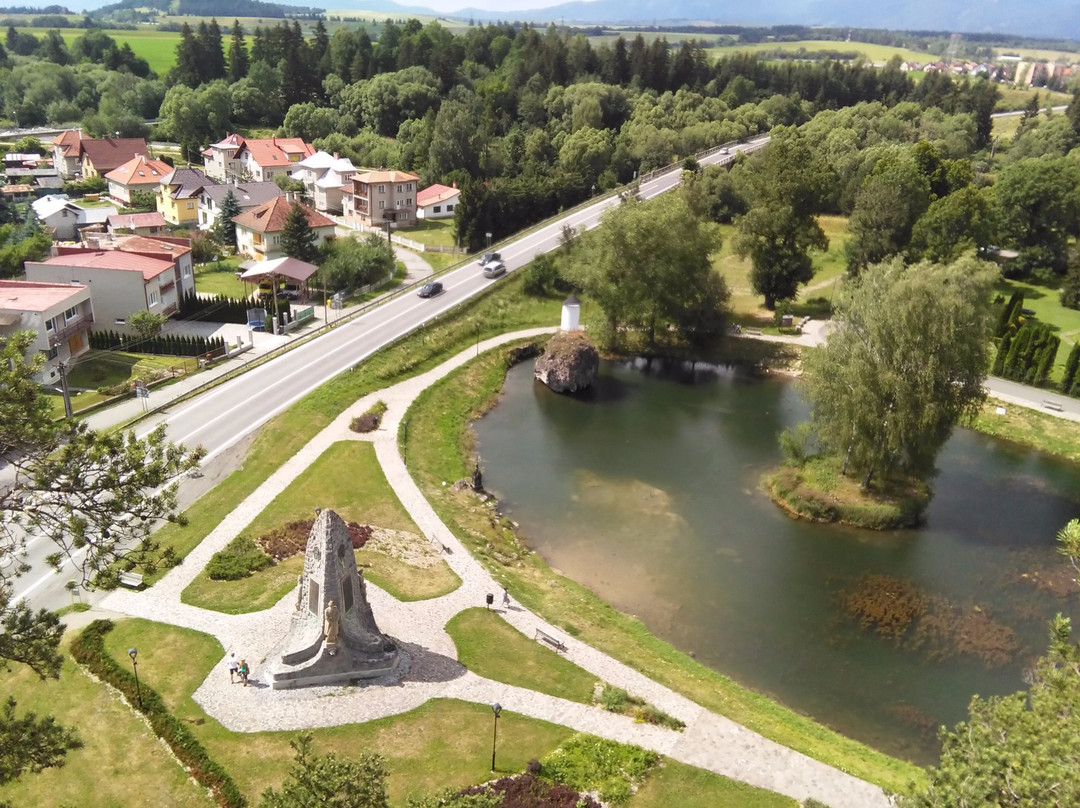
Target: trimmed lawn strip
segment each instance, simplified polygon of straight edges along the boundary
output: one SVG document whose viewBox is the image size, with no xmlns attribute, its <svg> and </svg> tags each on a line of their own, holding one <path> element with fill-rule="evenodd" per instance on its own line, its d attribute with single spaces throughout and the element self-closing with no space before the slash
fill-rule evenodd
<svg viewBox="0 0 1080 808">
<path fill-rule="evenodd" d="M 441 560 L 433 567 L 420 567 L 409 564 L 380 552 L 357 550 L 355 554 L 358 567 L 362 568 L 366 579 L 400 601 L 407 602 L 437 598 L 454 591 L 461 585 L 461 580 L 445 561 Z"/>
<path fill-rule="evenodd" d="M 515 329 L 550 325 L 559 321 L 561 298 L 537 299 L 521 295 L 522 274 L 516 273 L 437 323 L 426 326 L 381 351 L 312 392 L 262 427 L 253 442 L 242 469 L 232 473 L 185 512 L 188 525 L 166 524 L 154 534 L 164 546 L 172 546 L 182 559 L 230 512 L 339 414 L 366 394 L 422 373 L 440 364 L 477 340 L 477 325 L 481 339 Z M 166 572 L 162 570 L 146 577 L 147 584 L 152 584 Z"/>
<path fill-rule="evenodd" d="M 204 569 L 183 591 L 180 598 L 183 603 L 227 614 L 242 614 L 260 611 L 270 608 L 296 586 L 298 576 L 303 569 L 304 558 L 301 554 L 286 559 L 239 580 L 215 580 L 210 578 Z"/>
<path fill-rule="evenodd" d="M 497 397 L 505 376 L 507 347 L 489 353 L 425 391 L 410 410 L 407 452 L 413 476 L 437 513 L 498 580 L 508 582 L 520 603 L 566 631 L 713 711 L 730 718 L 768 738 L 849 773 L 894 790 L 901 790 L 912 780 L 921 781 L 924 776 L 917 766 L 884 754 L 829 729 L 742 686 L 703 665 L 652 635 L 640 621 L 618 612 L 586 588 L 556 573 L 518 541 L 508 521 L 487 508 L 478 507 L 471 495 L 441 484 L 466 477 L 471 464 L 472 435 L 467 423 L 481 414 Z"/>
<path fill-rule="evenodd" d="M 67 655 L 59 680 L 40 681 L 26 666 L 16 665 L 4 678 L 5 690 L 18 701 L 18 716 L 32 710 L 39 715 L 53 715 L 60 724 L 77 728 L 85 747 L 68 753 L 64 767 L 44 770 L 41 774 L 26 774 L 18 780 L 3 786 L 3 798 L 13 806 L 77 805 L 81 808 L 110 808 L 133 805 L 166 805 L 181 808 L 211 808 L 216 805 L 204 789 L 193 782 L 140 717 L 110 690 L 91 678 Z M 64 647 L 70 645 L 70 636 L 65 636 Z M 125 648 L 122 655 L 130 668 Z M 174 663 L 180 667 L 184 662 L 178 658 Z"/>
<path fill-rule="evenodd" d="M 793 799 L 761 788 L 757 788 L 665 757 L 662 764 L 653 770 L 637 793 L 627 804 L 631 808 L 669 808 L 674 805 L 680 808 L 798 808 L 799 803 Z"/>
<path fill-rule="evenodd" d="M 1075 463 L 1080 463 L 1080 431 L 1076 422 L 1024 407 L 990 398 L 972 424 L 973 429 L 983 433 L 1066 459 Z M 1000 406 L 1006 409 L 1006 415 L 998 415 L 995 409 Z"/>
<path fill-rule="evenodd" d="M 527 638 L 492 611 L 478 607 L 461 611 L 448 622 L 446 628 L 457 649 L 459 661 L 479 676 L 583 704 L 594 704 L 593 695 L 597 677 L 554 652 Z"/>
</svg>

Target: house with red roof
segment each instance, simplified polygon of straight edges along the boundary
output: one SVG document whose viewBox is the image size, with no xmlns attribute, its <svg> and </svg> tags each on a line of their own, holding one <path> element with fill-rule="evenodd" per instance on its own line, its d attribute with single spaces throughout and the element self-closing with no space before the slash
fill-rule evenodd
<svg viewBox="0 0 1080 808">
<path fill-rule="evenodd" d="M 162 179 L 173 173 L 173 168 L 166 163 L 148 158 L 142 155 L 138 155 L 104 175 L 108 185 L 108 193 L 111 198 L 125 205 L 131 205 L 133 192 L 146 191 L 156 195 Z"/>
<path fill-rule="evenodd" d="M 417 218 L 422 219 L 437 219 L 453 217 L 456 207 L 460 200 L 460 189 L 439 184 L 434 184 L 417 193 Z"/>
<path fill-rule="evenodd" d="M 90 236 L 84 246 L 55 247 L 55 256 L 40 262 L 27 261 L 25 265 L 26 279 L 37 282 L 86 285 L 90 290 L 96 321 L 99 328 L 125 327 L 129 315 L 141 311 L 148 311 L 170 316 L 178 310 L 180 300 L 194 289 L 190 246 L 185 239 L 173 239 L 132 236 L 122 238 Z"/>
<path fill-rule="evenodd" d="M 167 223 L 163 214 L 156 212 L 151 212 L 116 214 L 109 216 L 107 220 L 107 229 L 110 234 L 131 234 L 139 236 L 156 236 L 166 231 Z"/>
<path fill-rule="evenodd" d="M 0 280 L 0 341 L 21 331 L 32 331 L 36 337 L 31 347 L 45 356 L 45 362 L 36 378 L 43 384 L 55 383 L 59 378 L 58 365 L 84 353 L 89 349 L 88 331 L 95 321 L 89 286 L 80 284 L 31 282 L 18 280 Z"/>
<path fill-rule="evenodd" d="M 68 129 L 53 139 L 52 144 L 53 163 L 60 177 L 68 180 L 72 179 L 79 173 L 81 166 L 81 131 Z"/>
<path fill-rule="evenodd" d="M 314 149 L 300 138 L 289 138 L 247 139 L 237 134 L 230 134 L 220 142 L 213 144 L 203 151 L 205 172 L 207 176 L 222 182 L 270 181 L 281 175 L 287 176 L 300 162 L 314 153 Z"/>
<path fill-rule="evenodd" d="M 416 226 L 417 220 L 417 198 L 419 177 L 412 173 L 393 170 L 381 170 L 361 173 L 352 177 L 350 185 L 345 188 L 342 199 L 344 215 L 347 221 L 367 227 L 381 228 L 389 224 L 404 227 Z"/>
<path fill-rule="evenodd" d="M 277 197 L 234 218 L 238 252 L 260 261 L 271 260 L 283 257 L 281 249 L 281 237 L 287 218 L 294 205 L 299 205 L 305 212 L 309 225 L 316 234 L 315 247 L 335 237 L 336 223 L 331 219 L 299 202 L 292 202 L 286 197 Z"/>
</svg>

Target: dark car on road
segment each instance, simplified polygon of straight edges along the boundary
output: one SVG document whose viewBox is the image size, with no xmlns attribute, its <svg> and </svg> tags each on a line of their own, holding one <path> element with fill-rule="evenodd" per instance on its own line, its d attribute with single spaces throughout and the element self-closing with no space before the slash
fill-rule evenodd
<svg viewBox="0 0 1080 808">
<path fill-rule="evenodd" d="M 429 298 L 437 296 L 443 292 L 443 283 L 436 281 L 425 284 L 417 293 L 418 297 L 423 298 Z"/>
<path fill-rule="evenodd" d="M 486 252 L 481 257 L 479 262 L 482 267 L 490 263 L 502 260 L 499 252 Z"/>
</svg>

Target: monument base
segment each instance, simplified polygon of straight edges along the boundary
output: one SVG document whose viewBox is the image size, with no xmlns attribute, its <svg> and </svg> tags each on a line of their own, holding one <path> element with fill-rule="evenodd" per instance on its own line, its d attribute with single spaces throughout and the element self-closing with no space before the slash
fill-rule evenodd
<svg viewBox="0 0 1080 808">
<path fill-rule="evenodd" d="M 268 679 L 273 689 L 287 689 L 299 687 L 341 685 L 353 684 L 363 680 L 392 676 L 400 670 L 402 654 L 391 640 L 387 639 L 390 649 L 374 654 L 370 652 L 356 653 L 346 647 L 338 646 L 333 654 L 324 643 L 312 657 L 292 666 L 278 659 L 268 670 Z"/>
</svg>

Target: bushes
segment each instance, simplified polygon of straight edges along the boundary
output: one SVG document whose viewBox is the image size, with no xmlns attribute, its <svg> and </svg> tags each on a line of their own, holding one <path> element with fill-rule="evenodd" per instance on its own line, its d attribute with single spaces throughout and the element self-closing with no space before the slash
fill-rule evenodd
<svg viewBox="0 0 1080 808">
<path fill-rule="evenodd" d="M 605 684 L 597 700 L 605 710 L 624 715 L 632 716 L 637 723 L 646 723 L 661 726 L 678 731 L 685 729 L 685 723 L 667 714 L 636 696 L 631 696 L 623 689 L 609 684 Z"/>
<path fill-rule="evenodd" d="M 656 753 L 637 747 L 591 736 L 576 735 L 541 761 L 543 776 L 580 792 L 597 792 L 602 802 L 621 803 L 629 799 L 649 771 L 657 764 L 659 759 Z"/>
<path fill-rule="evenodd" d="M 1051 333 L 1050 326 L 1030 320 L 1022 325 L 1014 338 L 1010 339 L 1007 333 L 1002 339 L 993 367 L 993 372 L 1005 378 L 1037 386 L 1045 385 L 1054 362 L 1060 342 L 1059 338 Z"/>
<path fill-rule="evenodd" d="M 600 808 L 599 804 L 590 796 L 583 796 L 571 787 L 546 781 L 529 772 L 523 774 L 505 777 L 492 782 L 470 787 L 458 793 L 463 796 L 487 796 L 496 797 L 500 800 L 494 804 L 502 808 Z"/>
<path fill-rule="evenodd" d="M 110 331 L 90 331 L 89 336 L 90 348 L 98 350 L 121 350 L 136 353 L 177 356 L 201 356 L 207 353 L 225 351 L 226 344 L 223 338 L 166 334 L 145 339 L 134 335 L 108 330 Z"/>
<path fill-rule="evenodd" d="M 146 716 L 154 733 L 164 741 L 194 779 L 210 791 L 218 805 L 228 808 L 243 808 L 246 803 L 241 793 L 224 768 L 214 761 L 186 726 L 170 713 L 160 695 L 144 683 L 137 687 L 133 673 L 117 663 L 104 649 L 104 636 L 115 627 L 111 620 L 96 620 L 87 627 L 71 646 L 73 658 L 96 676 L 121 692 L 132 707 Z"/>
<path fill-rule="evenodd" d="M 352 419 L 350 425 L 350 430 L 360 433 L 368 433 L 377 429 L 380 425 L 382 416 L 387 410 L 387 405 L 381 400 L 375 403 L 371 408 L 361 415 Z"/>
<path fill-rule="evenodd" d="M 214 554 L 206 566 L 207 573 L 212 580 L 237 580 L 248 577 L 252 574 L 273 564 L 274 560 L 261 549 L 251 538 L 242 535 L 235 538 L 222 550 Z"/>
</svg>

